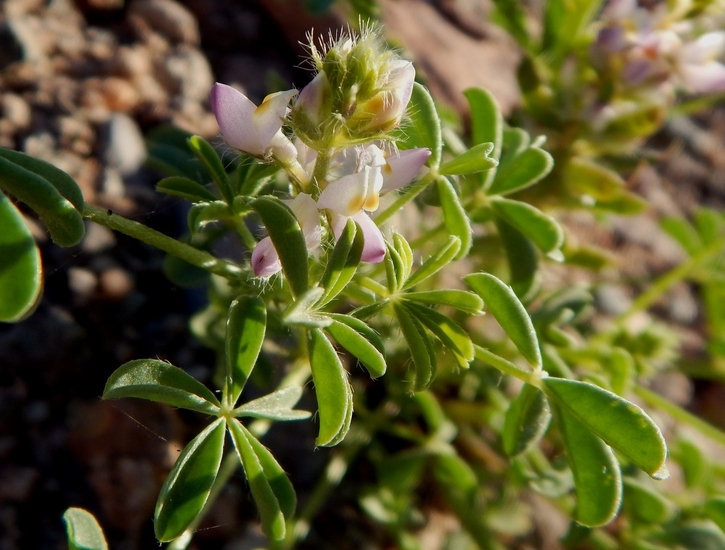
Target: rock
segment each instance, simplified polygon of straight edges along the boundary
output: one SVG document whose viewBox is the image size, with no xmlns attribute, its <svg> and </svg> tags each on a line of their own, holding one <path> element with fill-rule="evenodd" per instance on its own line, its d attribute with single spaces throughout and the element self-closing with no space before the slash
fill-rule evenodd
<svg viewBox="0 0 725 550">
<path fill-rule="evenodd" d="M 69 288 L 83 300 L 88 299 L 94 292 L 99 283 L 96 276 L 91 270 L 78 267 L 73 267 L 68 270 L 68 280 Z"/>
<path fill-rule="evenodd" d="M 128 176 L 139 170 L 147 155 L 146 148 L 141 130 L 135 120 L 122 113 L 114 113 L 107 124 L 101 128 L 101 133 L 104 144 L 103 151 L 103 157 L 109 166 L 115 169 L 123 176 Z"/>
<path fill-rule="evenodd" d="M 185 99 L 199 102 L 205 100 L 208 96 L 211 88 L 214 83 L 214 79 L 211 68 L 206 58 L 199 50 L 182 46 L 169 56 L 164 63 L 165 74 L 160 75 L 161 84 L 165 84 L 170 94 L 175 95 L 180 95 Z"/>
<path fill-rule="evenodd" d="M 21 96 L 13 93 L 5 93 L 0 100 L 0 104 L 2 107 L 2 120 L 10 124 L 13 131 L 24 130 L 30 126 L 32 119 L 32 111 L 30 106 L 26 100 Z"/>
<path fill-rule="evenodd" d="M 9 465 L 0 470 L 0 501 L 6 501 L 24 502 L 28 500 L 39 477 L 40 473 L 37 469 L 29 467 L 13 465 Z"/>
<path fill-rule="evenodd" d="M 117 241 L 113 231 L 103 226 L 91 222 L 87 227 L 85 235 L 81 245 L 84 251 L 89 254 L 97 254 L 115 246 Z"/>
<path fill-rule="evenodd" d="M 120 301 L 130 294 L 135 289 L 135 283 L 131 274 L 121 268 L 115 267 L 106 270 L 102 272 L 99 278 L 99 287 L 105 298 L 114 301 Z"/>
<path fill-rule="evenodd" d="M 180 42 L 197 46 L 200 42 L 199 30 L 196 20 L 191 12 L 173 0 L 136 0 L 131 3 L 129 10 L 129 17 L 136 17 L 142 20 L 155 30 L 173 42 Z"/>
</svg>

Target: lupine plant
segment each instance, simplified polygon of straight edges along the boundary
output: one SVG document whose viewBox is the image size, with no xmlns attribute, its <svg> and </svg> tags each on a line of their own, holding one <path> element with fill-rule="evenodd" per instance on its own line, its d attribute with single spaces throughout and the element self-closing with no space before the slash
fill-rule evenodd
<svg viewBox="0 0 725 550">
<path fill-rule="evenodd" d="M 522 71 L 531 129 L 577 120 L 571 135 L 560 125 L 553 141 L 557 167 L 543 137 L 505 123 L 493 97 L 483 89 L 466 90 L 472 125 L 465 139 L 444 132 L 435 104 L 410 63 L 388 47 L 375 26 L 344 32 L 323 42 L 310 37 L 309 52 L 315 78 L 302 89 L 272 93 L 258 106 L 235 88 L 216 83 L 209 98 L 224 141 L 216 148 L 202 138 L 166 128 L 149 135 L 150 164 L 166 174 L 156 190 L 189 201 L 188 236 L 178 241 L 114 213 L 86 204 L 75 182 L 56 167 L 14 151 L 0 150 L 0 188 L 36 212 L 58 246 L 71 246 L 83 239 L 84 217 L 168 252 L 172 280 L 207 276 L 209 304 L 191 319 L 192 332 L 219 355 L 214 388 L 209 388 L 178 367 L 152 358 L 122 364 L 108 379 L 102 398 L 136 397 L 195 411 L 211 421 L 186 445 L 160 491 L 154 518 L 157 539 L 186 549 L 203 514 L 240 463 L 271 548 L 290 548 L 306 536 L 326 496 L 337 486 L 356 457 L 371 465 L 373 482 L 355 487 L 356 504 L 401 548 L 422 548 L 414 533 L 425 523 L 421 492 L 437 493 L 463 529 L 449 536 L 446 548 L 502 548 L 531 536 L 534 494 L 571 525 L 562 544 L 571 547 L 617 548 L 724 547 L 725 503 L 722 473 L 693 442 L 675 434 L 671 457 L 658 420 L 663 411 L 722 444 L 725 435 L 646 388 L 652 374 L 673 362 L 673 349 L 655 328 L 632 334 L 622 320 L 598 331 L 588 323 L 594 302 L 585 288 L 541 288 L 542 264 L 568 261 L 564 230 L 542 207 L 556 198 L 556 183 L 575 177 L 608 204 L 641 203 L 622 188 L 618 175 L 598 163 L 597 143 L 622 121 L 620 114 L 591 118 L 588 109 L 615 98 L 595 88 L 588 108 L 563 102 L 571 83 L 561 81 L 571 44 L 590 23 L 599 2 L 549 3 L 544 36 L 537 46 L 527 34 L 515 3 L 499 2 L 499 12 L 507 27 L 529 49 Z M 600 71 L 628 95 L 644 84 L 662 86 L 662 63 L 638 66 L 652 36 L 620 21 L 645 17 L 629 2 L 611 2 L 590 36 Z M 42 289 L 39 253 L 14 203 L 0 194 L 0 240 L 7 267 L 0 271 L 0 319 L 15 322 L 31 312 Z M 317 443 L 329 457 L 329 466 L 298 513 L 294 486 L 262 439 L 271 421 L 316 421 Z M 65 516 L 72 548 L 105 548 L 98 525 L 82 511 L 71 509 Z M 241 263 L 211 255 L 211 243 L 231 231 L 247 254 Z M 722 236 L 694 237 L 692 227 L 674 222 L 669 226 L 698 257 Z M 701 52 L 680 49 L 670 74 L 696 89 L 689 76 Z M 244 388 L 274 378 L 271 363 L 260 358 L 277 355 L 279 386 L 250 401 Z M 661 486 L 671 467 L 684 474 L 687 496 L 678 498 Z M 305 391 L 315 396 L 315 411 L 294 408 Z M 544 82 L 540 55 L 552 60 Z"/>
</svg>

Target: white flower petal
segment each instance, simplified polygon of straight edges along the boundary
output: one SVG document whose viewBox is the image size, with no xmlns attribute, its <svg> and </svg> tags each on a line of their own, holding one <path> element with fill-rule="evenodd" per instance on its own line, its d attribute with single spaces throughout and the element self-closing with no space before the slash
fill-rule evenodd
<svg viewBox="0 0 725 550">
<path fill-rule="evenodd" d="M 254 274 L 258 277 L 268 277 L 280 271 L 282 267 L 278 254 L 270 238 L 266 237 L 258 242 L 252 253 L 251 263 Z"/>
<path fill-rule="evenodd" d="M 262 148 L 264 155 L 269 144 L 282 127 L 284 117 L 286 116 L 289 102 L 297 93 L 296 89 L 269 94 L 263 101 L 254 111 L 251 118 L 252 123 L 256 132 L 258 141 Z"/>
<path fill-rule="evenodd" d="M 680 66 L 680 71 L 682 80 L 687 89 L 695 93 L 713 93 L 725 91 L 725 65 L 714 61 L 703 64 L 688 64 Z"/>
<path fill-rule="evenodd" d="M 694 41 L 686 44 L 681 47 L 680 58 L 683 63 L 704 63 L 716 60 L 720 57 L 725 50 L 725 32 L 721 31 L 716 31 L 703 34 Z"/>
<path fill-rule="evenodd" d="M 352 216 L 362 209 L 366 201 L 368 193 L 368 186 L 370 169 L 367 168 L 361 172 L 347 175 L 328 184 L 327 186 L 321 193 L 318 200 L 318 209 L 329 209 L 344 216 Z"/>
<path fill-rule="evenodd" d="M 309 194 L 301 193 L 293 199 L 289 201 L 285 201 L 293 212 L 299 223 L 305 237 L 307 250 L 313 250 L 320 246 L 321 240 L 321 233 L 320 216 L 317 204 Z"/>
<path fill-rule="evenodd" d="M 254 155 L 260 155 L 264 152 L 260 147 L 256 131 L 252 124 L 252 117 L 256 107 L 244 94 L 225 84 L 216 83 L 211 89 L 210 100 L 212 110 L 216 118 L 224 139 L 233 147 Z"/>
<path fill-rule="evenodd" d="M 389 155 L 386 160 L 388 165 L 382 169 L 383 177 L 383 181 L 382 192 L 388 192 L 402 187 L 414 179 L 422 167 L 424 166 L 431 154 L 430 148 L 415 148 L 409 150 L 401 151 L 396 154 Z"/>
</svg>

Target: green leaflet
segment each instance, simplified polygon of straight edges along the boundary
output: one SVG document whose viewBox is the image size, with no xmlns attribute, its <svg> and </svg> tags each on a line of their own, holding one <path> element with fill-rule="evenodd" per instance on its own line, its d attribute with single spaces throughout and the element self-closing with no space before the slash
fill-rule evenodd
<svg viewBox="0 0 725 550">
<path fill-rule="evenodd" d="M 569 463 L 573 474 L 577 498 L 575 518 L 578 523 L 590 527 L 606 525 L 615 517 L 620 507 L 622 495 L 622 483 L 619 465 L 610 448 L 576 419 L 566 411 L 557 409 L 557 416 Z"/>
<path fill-rule="evenodd" d="M 706 515 L 719 527 L 721 531 L 725 532 L 725 497 L 721 496 L 712 498 L 706 502 L 704 510 Z"/>
<path fill-rule="evenodd" d="M 219 156 L 211 145 L 197 134 L 188 138 L 188 146 L 197 158 L 206 168 L 224 200 L 230 205 L 233 203 L 234 197 L 228 176 Z"/>
<path fill-rule="evenodd" d="M 461 328 L 455 321 L 429 307 L 406 301 L 404 303 L 409 312 L 429 330 L 434 335 L 439 339 L 443 346 L 453 353 L 460 368 L 468 368 L 470 362 L 474 357 L 474 348 L 468 333 Z"/>
<path fill-rule="evenodd" d="M 663 479 L 669 476 L 665 462 L 667 455 L 666 443 L 659 429 L 652 419 L 638 406 L 610 392 L 590 383 L 558 378 L 547 378 L 542 380 L 544 391 L 566 412 L 637 466 L 655 479 Z"/>
<path fill-rule="evenodd" d="M 334 348 L 327 338 L 320 329 L 314 328 L 308 331 L 308 348 L 313 380 L 318 403 L 320 426 L 316 444 L 320 446 L 333 446 L 341 441 L 345 436 L 349 428 L 352 411 L 352 390 L 348 380 L 348 376 Z"/>
<path fill-rule="evenodd" d="M 467 175 L 481 172 L 489 170 L 498 166 L 498 161 L 494 158 L 489 157 L 494 148 L 493 143 L 481 143 L 475 146 L 440 166 L 439 173 L 444 176 L 449 175 Z"/>
<path fill-rule="evenodd" d="M 431 382 L 435 376 L 436 366 L 436 358 L 430 340 L 426 334 L 423 326 L 407 309 L 404 304 L 395 302 L 393 306 L 394 313 L 400 327 L 401 331 L 410 351 L 415 369 L 414 390 L 419 391 L 425 389 Z"/>
<path fill-rule="evenodd" d="M 220 405 L 215 395 L 205 386 L 181 369 L 163 361 L 150 359 L 129 361 L 114 371 L 109 378 L 104 389 L 102 399 L 115 399 L 127 397 L 141 398 L 195 411 L 207 414 L 218 414 Z"/>
<path fill-rule="evenodd" d="M 459 238 L 455 236 L 450 236 L 447 242 L 434 254 L 429 258 L 417 269 L 412 274 L 402 286 L 402 291 L 413 287 L 427 279 L 436 273 L 454 259 L 461 248 L 461 243 Z"/>
<path fill-rule="evenodd" d="M 431 305 L 439 305 L 451 307 L 458 310 L 471 315 L 481 315 L 484 306 L 483 301 L 478 295 L 467 291 L 454 289 L 445 289 L 443 290 L 437 290 L 414 292 L 409 292 L 405 294 L 405 300 Z"/>
<path fill-rule="evenodd" d="M 526 310 L 511 288 L 492 275 L 484 273 L 466 275 L 463 279 L 480 297 L 522 355 L 536 371 L 541 369 L 542 363 L 538 340 L 533 324 Z"/>
<path fill-rule="evenodd" d="M 308 418 L 312 415 L 310 412 L 293 408 L 302 396 L 302 388 L 298 386 L 290 386 L 248 402 L 234 410 L 234 417 L 243 417 L 264 418 L 279 421 L 288 421 Z"/>
<path fill-rule="evenodd" d="M 18 200 L 26 204 L 36 212 L 48 229 L 55 244 L 64 247 L 69 247 L 79 243 L 84 236 L 85 230 L 82 214 L 69 199 L 65 197 L 56 184 L 39 174 L 11 161 L 0 155 L 0 188 L 11 194 Z M 65 181 L 64 177 L 59 181 Z"/>
<path fill-rule="evenodd" d="M 458 237 L 460 241 L 460 248 L 454 259 L 459 259 L 465 257 L 468 253 L 472 244 L 472 240 L 473 234 L 469 218 L 454 187 L 448 179 L 443 177 L 437 178 L 436 182 L 444 218 L 444 224 L 448 234 Z"/>
<path fill-rule="evenodd" d="M 223 201 L 216 200 L 212 202 L 195 204 L 188 210 L 187 221 L 191 235 L 196 235 L 204 225 L 211 222 L 232 218 L 234 215 L 232 208 Z"/>
<path fill-rule="evenodd" d="M 410 102 L 408 108 L 410 123 L 405 125 L 404 130 L 398 130 L 396 137 L 401 143 L 405 144 L 405 148 L 426 147 L 431 150 L 431 156 L 427 165 L 434 170 L 440 165 L 442 149 L 441 123 L 433 100 L 426 88 L 416 82 L 414 85 Z"/>
<path fill-rule="evenodd" d="M 217 200 L 217 197 L 204 186 L 189 178 L 180 176 L 172 176 L 160 180 L 156 186 L 157 191 L 197 203 L 212 202 Z"/>
<path fill-rule="evenodd" d="M 354 275 L 360 262 L 364 243 L 362 231 L 358 231 L 356 223 L 349 219 L 330 256 L 319 284 L 323 288 L 324 292 L 318 302 L 318 307 L 324 306 L 336 297 L 350 281 Z"/>
<path fill-rule="evenodd" d="M 545 254 L 557 253 L 564 241 L 564 235 L 562 229 L 554 219 L 527 203 L 494 197 L 490 202 L 496 215 L 515 228 L 529 239 Z"/>
<path fill-rule="evenodd" d="M 383 344 L 380 336 L 361 320 L 349 316 L 336 314 L 331 316 L 334 320 L 326 329 L 329 334 L 344 348 L 360 361 L 367 370 L 372 378 L 377 378 L 385 374 L 387 367 L 383 350 Z"/>
<path fill-rule="evenodd" d="M 296 505 L 296 497 L 294 490 L 287 477 L 269 451 L 236 419 L 231 419 L 228 424 L 229 429 L 234 445 L 243 467 L 253 497 L 259 511 L 263 532 L 270 538 L 274 540 L 282 540 L 286 533 L 286 521 L 294 512 Z"/>
<path fill-rule="evenodd" d="M 270 196 L 257 198 L 251 203 L 251 207 L 260 215 L 279 256 L 284 274 L 290 286 L 295 297 L 302 294 L 309 288 L 308 275 L 308 256 L 304 236 L 297 220 L 291 210 L 277 198 Z"/>
<path fill-rule="evenodd" d="M 672 519 L 676 512 L 675 505 L 657 492 L 640 482 L 628 477 L 623 478 L 624 486 L 624 509 L 639 521 L 652 524 L 659 525 L 664 523 Z"/>
<path fill-rule="evenodd" d="M 536 183 L 546 176 L 552 169 L 554 164 L 552 156 L 547 152 L 537 147 L 530 147 L 512 158 L 507 155 L 506 162 L 502 162 L 488 191 L 489 195 L 505 195 L 522 190 Z"/>
<path fill-rule="evenodd" d="M 551 411 L 547 400 L 543 392 L 538 388 L 529 384 L 525 384 L 518 396 L 512 401 L 506 413 L 503 429 L 501 433 L 503 449 L 510 458 L 523 453 L 538 443 L 545 433 L 551 420 Z"/>
<path fill-rule="evenodd" d="M 319 307 L 318 303 L 321 297 L 324 293 L 324 289 L 320 287 L 313 287 L 297 298 L 285 311 L 283 315 L 283 322 L 288 325 L 294 325 L 313 328 L 324 328 L 330 324 L 330 319 L 319 312 Z"/>
<path fill-rule="evenodd" d="M 92 514 L 85 510 L 80 508 L 71 507 L 67 509 L 63 515 L 63 519 L 66 525 L 69 550 L 108 550 L 108 546 L 103 532 L 96 519 Z"/>
<path fill-rule="evenodd" d="M 40 253 L 34 239 L 16 206 L 0 191 L 0 322 L 15 322 L 20 320 L 32 311 L 39 299 L 43 288 L 42 267 Z"/>
<path fill-rule="evenodd" d="M 265 304 L 260 297 L 243 296 L 234 300 L 231 304 L 228 312 L 225 345 L 228 402 L 232 405 L 236 404 L 250 374 L 255 365 L 263 344 L 266 330 L 266 320 L 267 316 Z"/>
<path fill-rule="evenodd" d="M 225 425 L 223 418 L 219 418 L 209 425 L 185 447 L 165 481 L 161 489 L 156 506 L 154 521 L 155 535 L 160 542 L 170 541 L 181 535 L 201 511 L 206 502 L 219 470 L 224 445 Z"/>
<path fill-rule="evenodd" d="M 508 223 L 498 218 L 495 222 L 505 249 L 510 273 L 510 286 L 515 293 L 522 301 L 526 302 L 538 293 L 540 283 L 540 274 L 538 270 L 538 258 L 536 250 L 531 241 L 518 230 Z"/>
<path fill-rule="evenodd" d="M 471 111 L 471 135 L 473 145 L 489 143 L 493 145 L 491 153 L 491 157 L 498 160 L 501 154 L 501 150 L 503 129 L 503 119 L 500 110 L 496 101 L 492 94 L 486 90 L 481 88 L 468 88 L 463 92 L 468 101 Z"/>
<path fill-rule="evenodd" d="M 158 127 L 150 131 L 147 137 L 147 144 L 148 156 L 145 163 L 160 173 L 170 176 L 177 176 L 188 177 L 203 185 L 208 182 L 208 175 L 202 165 L 193 156 L 188 141 L 192 134 L 175 126 L 168 125 Z"/>
</svg>

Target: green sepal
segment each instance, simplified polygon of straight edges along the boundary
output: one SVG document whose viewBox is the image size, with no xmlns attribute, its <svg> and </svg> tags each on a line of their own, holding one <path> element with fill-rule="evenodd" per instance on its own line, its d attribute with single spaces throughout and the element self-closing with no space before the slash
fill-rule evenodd
<svg viewBox="0 0 725 550">
<path fill-rule="evenodd" d="M 491 195 L 504 195 L 523 190 L 533 185 L 545 177 L 552 169 L 554 164 L 553 157 L 547 152 L 537 147 L 530 147 L 519 154 L 512 157 L 507 156 L 505 162 L 503 158 L 488 192 Z"/>
<path fill-rule="evenodd" d="M 454 187 L 448 179 L 441 177 L 436 180 L 445 226 L 448 234 L 460 238 L 460 247 L 454 259 L 459 259 L 465 257 L 468 253 L 472 244 L 473 233 L 470 221 L 466 212 Z"/>
<path fill-rule="evenodd" d="M 324 292 L 318 302 L 319 307 L 326 305 L 340 293 L 350 281 L 356 272 L 359 264 L 363 249 L 364 243 L 363 233 L 352 219 L 349 219 L 334 248 L 329 258 L 319 284 L 323 288 Z"/>
<path fill-rule="evenodd" d="M 16 322 L 28 315 L 39 301 L 43 287 L 42 264 L 39 250 L 31 233 L 18 209 L 1 191 L 0 194 L 0 322 Z"/>
<path fill-rule="evenodd" d="M 69 507 L 63 515 L 63 519 L 66 525 L 67 538 L 68 542 L 68 550 L 108 550 L 108 546 L 103 532 L 95 517 L 90 513 L 84 509 L 73 507 Z"/>
<path fill-rule="evenodd" d="M 326 329 L 329 334 L 344 348 L 360 361 L 362 365 L 366 368 L 373 379 L 384 375 L 387 369 L 382 340 L 377 333 L 361 320 L 345 315 L 331 314 L 333 321 Z"/>
<path fill-rule="evenodd" d="M 292 516 L 296 507 L 296 497 L 294 489 L 286 475 L 269 451 L 236 419 L 231 419 L 228 423 L 230 433 L 236 450 L 241 462 L 253 497 L 259 511 L 263 531 L 271 540 L 283 540 L 286 534 L 286 520 Z"/>
<path fill-rule="evenodd" d="M 204 385 L 181 369 L 163 361 L 151 359 L 141 359 L 127 362 L 112 373 L 107 382 L 101 399 L 116 399 L 128 397 L 145 399 L 199 412 L 214 415 L 218 413 L 221 405 L 215 395 Z"/>
<path fill-rule="evenodd" d="M 393 306 L 394 313 L 400 327 L 401 331 L 410 351 L 415 369 L 414 390 L 419 391 L 427 388 L 434 378 L 436 370 L 436 358 L 430 341 L 421 322 L 401 303 L 394 301 Z"/>
<path fill-rule="evenodd" d="M 36 212 L 48 229 L 54 243 L 63 247 L 69 247 L 78 244 L 86 233 L 81 212 L 58 189 L 56 185 L 39 174 L 9 160 L 0 155 L 0 188 L 14 196 L 18 200 L 24 203 Z M 66 181 L 63 177 L 58 181 Z"/>
<path fill-rule="evenodd" d="M 228 175 L 219 156 L 212 146 L 208 142 L 198 135 L 195 135 L 188 138 L 188 146 L 200 162 L 204 165 L 219 191 L 224 200 L 231 206 L 234 199 L 234 195 L 232 191 Z"/>
<path fill-rule="evenodd" d="M 517 229 L 502 219 L 496 219 L 495 222 L 506 253 L 509 269 L 509 282 L 512 289 L 521 300 L 526 302 L 538 292 L 540 285 L 540 279 L 538 267 L 538 256 L 535 248 L 531 241 L 527 238 Z"/>
<path fill-rule="evenodd" d="M 557 406 L 557 419 L 567 453 L 567 458 L 573 474 L 577 500 L 575 520 L 579 523 L 588 527 L 596 527 L 608 524 L 616 517 L 622 500 L 622 481 L 619 465 L 612 451 L 605 443 L 565 410 L 560 410 Z"/>
<path fill-rule="evenodd" d="M 401 290 L 405 290 L 413 287 L 429 278 L 451 262 L 457 256 L 458 252 L 461 248 L 461 243 L 459 238 L 455 236 L 450 236 L 440 249 L 415 270 L 403 285 Z"/>
<path fill-rule="evenodd" d="M 405 300 L 405 306 L 416 318 L 419 321 L 453 354 L 460 368 L 468 368 L 469 364 L 474 359 L 474 348 L 468 333 L 461 328 L 457 323 L 446 316 L 429 307 Z"/>
<path fill-rule="evenodd" d="M 440 166 L 439 173 L 444 176 L 449 175 L 467 175 L 481 172 L 489 170 L 498 166 L 498 161 L 494 158 L 489 157 L 494 148 L 493 143 L 481 143 L 475 146 Z"/>
<path fill-rule="evenodd" d="M 279 421 L 289 421 L 310 418 L 311 412 L 293 408 L 301 398 L 303 390 L 298 386 L 290 386 L 248 402 L 241 406 L 234 409 L 233 413 L 235 417 L 245 417 L 262 418 Z"/>
<path fill-rule="evenodd" d="M 544 435 L 551 421 L 551 411 L 545 395 L 540 389 L 529 384 L 525 384 L 519 394 L 511 403 L 507 410 L 501 435 L 504 452 L 510 457 L 516 457 L 536 445 Z"/>
<path fill-rule="evenodd" d="M 255 365 L 263 344 L 266 330 L 267 311 L 264 302 L 261 298 L 250 296 L 243 296 L 234 300 L 229 307 L 226 326 L 225 347 L 227 386 L 225 390 L 229 393 L 226 397 L 231 406 L 236 403 Z"/>
<path fill-rule="evenodd" d="M 309 288 L 308 257 L 304 235 L 299 224 L 292 211 L 280 200 L 272 196 L 265 196 L 254 200 L 250 205 L 260 216 L 279 256 L 283 272 L 295 297 L 301 295 Z"/>
<path fill-rule="evenodd" d="M 669 475 L 665 462 L 667 455 L 666 443 L 657 425 L 641 408 L 617 395 L 590 383 L 558 378 L 546 378 L 542 380 L 544 392 L 562 409 L 620 453 L 636 466 L 655 479 L 666 479 Z"/>
<path fill-rule="evenodd" d="M 403 129 L 398 130 L 395 134 L 399 143 L 407 149 L 419 147 L 428 147 L 431 151 L 431 156 L 428 161 L 428 166 L 432 169 L 437 169 L 440 164 L 443 144 L 441 128 L 441 124 L 435 104 L 428 90 L 423 86 L 416 82 L 413 87 L 411 98 L 408 107 L 409 121 Z"/>
<path fill-rule="evenodd" d="M 24 153 L 5 148 L 0 147 L 0 156 L 28 171 L 32 172 L 48 182 L 67 200 L 73 205 L 78 212 L 82 213 L 85 205 L 84 197 L 79 186 L 73 178 L 64 171 L 47 162 Z"/>
<path fill-rule="evenodd" d="M 162 193 L 184 199 L 194 203 L 204 203 L 216 201 L 217 197 L 201 184 L 189 178 L 180 176 L 172 176 L 160 180 L 156 186 L 156 190 Z"/>
<path fill-rule="evenodd" d="M 451 307 L 458 310 L 471 315 L 483 315 L 482 311 L 484 306 L 483 300 L 476 294 L 467 291 L 454 289 L 437 290 L 413 292 L 405 293 L 405 299 L 411 301 L 431 305 L 439 305 Z"/>
<path fill-rule="evenodd" d="M 542 362 L 538 339 L 531 319 L 525 308 L 511 288 L 492 275 L 484 273 L 466 275 L 463 279 L 480 297 L 522 355 L 535 370 L 541 369 Z"/>
<path fill-rule="evenodd" d="M 156 537 L 160 542 L 170 541 L 182 535 L 187 528 L 202 510 L 208 499 L 210 492 L 218 473 L 223 452 L 225 429 L 225 422 L 223 418 L 218 418 L 193 439 L 183 450 L 161 488 L 155 509 L 154 526 Z"/>
<path fill-rule="evenodd" d="M 318 405 L 320 426 L 316 444 L 320 446 L 334 446 L 344 438 L 349 428 L 353 408 L 352 397 L 352 389 L 348 380 L 348 376 L 336 351 L 330 342 L 320 329 L 310 329 L 308 333 L 308 343 L 309 357 Z"/>
<path fill-rule="evenodd" d="M 545 254 L 553 254 L 560 256 L 559 250 L 564 243 L 564 234 L 560 226 L 554 219 L 527 203 L 495 197 L 491 201 L 491 205 L 497 216 L 518 230 L 535 244 Z"/>
</svg>

